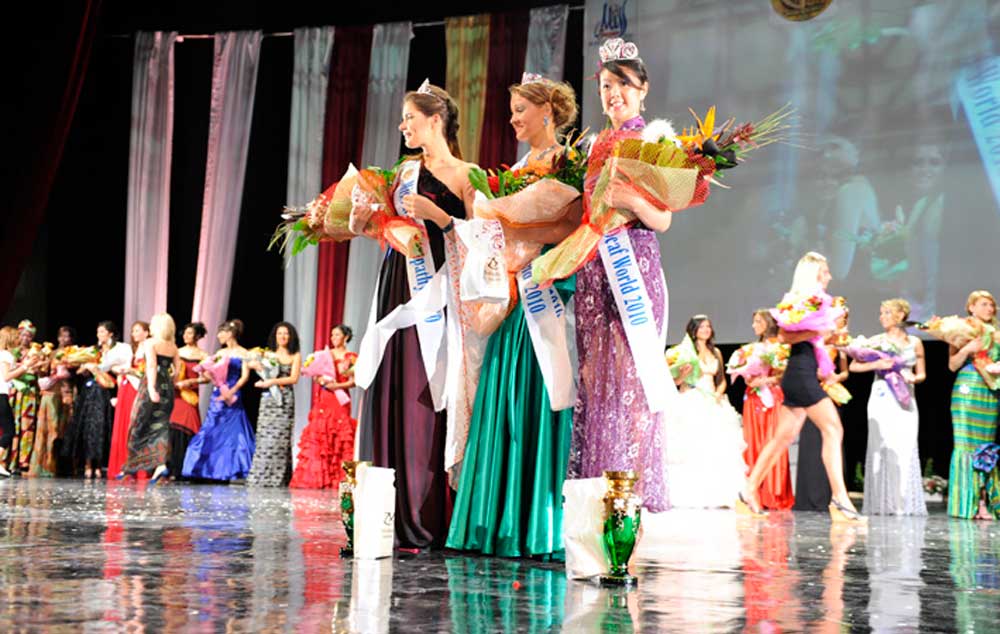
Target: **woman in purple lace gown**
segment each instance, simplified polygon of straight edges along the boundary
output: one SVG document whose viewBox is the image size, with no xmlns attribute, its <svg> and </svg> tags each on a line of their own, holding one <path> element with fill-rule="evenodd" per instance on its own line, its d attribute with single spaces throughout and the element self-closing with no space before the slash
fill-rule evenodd
<svg viewBox="0 0 1000 634">
<path fill-rule="evenodd" d="M 568 478 L 600 477 L 604 470 L 635 470 L 639 476 L 638 490 L 647 509 L 656 512 L 669 508 L 664 458 L 663 413 L 651 413 L 601 255 L 596 255 L 578 272 L 575 302 L 579 364 L 579 390 L 574 415 Z M 602 49 L 602 61 L 599 79 L 602 104 L 612 126 L 600 134 L 591 151 L 584 194 L 585 212 L 589 215 L 592 194 L 602 166 L 619 138 L 639 137 L 646 124 L 639 113 L 648 88 L 647 70 L 631 44 L 633 56 L 620 46 L 606 56 L 607 42 Z M 667 292 L 656 233 L 669 229 L 672 214 L 658 210 L 618 181 L 612 181 L 606 191 L 606 201 L 614 207 L 632 211 L 639 219 L 627 231 L 643 281 L 652 304 L 652 310 L 660 340 L 647 343 L 661 351 L 665 342 Z"/>
</svg>

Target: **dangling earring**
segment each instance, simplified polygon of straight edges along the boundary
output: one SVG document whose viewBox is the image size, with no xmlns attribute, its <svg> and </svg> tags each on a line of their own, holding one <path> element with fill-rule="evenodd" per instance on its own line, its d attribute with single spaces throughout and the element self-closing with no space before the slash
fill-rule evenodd
<svg viewBox="0 0 1000 634">
<path fill-rule="evenodd" d="M 543 125 L 547 127 L 549 124 L 549 118 L 548 116 L 544 116 L 543 119 Z"/>
<path fill-rule="evenodd" d="M 644 101 L 641 101 L 640 104 L 640 111 L 645 111 L 646 109 L 644 103 Z"/>
</svg>

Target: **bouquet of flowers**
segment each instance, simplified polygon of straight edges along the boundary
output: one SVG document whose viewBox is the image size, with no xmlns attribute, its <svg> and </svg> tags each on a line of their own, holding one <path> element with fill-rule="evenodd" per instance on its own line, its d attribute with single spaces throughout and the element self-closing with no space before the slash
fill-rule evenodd
<svg viewBox="0 0 1000 634">
<path fill-rule="evenodd" d="M 71 378 L 71 376 L 66 366 L 62 364 L 55 365 L 55 370 L 48 376 L 39 378 L 38 383 L 40 389 L 44 391 L 50 390 L 58 384 L 62 380 Z"/>
<path fill-rule="evenodd" d="M 27 364 L 32 364 L 41 362 L 50 357 L 53 351 L 53 345 L 47 342 L 43 344 L 38 342 L 32 342 L 26 351 L 20 348 L 16 348 L 11 351 L 16 362 Z M 36 373 L 32 372 L 27 372 L 11 380 L 11 384 L 14 389 L 19 392 L 23 392 L 36 382 L 38 378 Z"/>
<path fill-rule="evenodd" d="M 412 218 L 397 215 L 392 199 L 397 167 L 387 170 L 375 167 L 359 171 L 351 164 L 343 177 L 303 207 L 286 207 L 282 215 L 282 219 L 271 238 L 269 249 L 277 245 L 283 253 L 294 255 L 322 241 L 344 241 L 357 237 L 349 228 L 350 213 L 355 204 L 373 204 L 376 210 L 369 219 L 363 234 L 390 246 L 398 251 L 412 257 L 421 256 L 423 227 Z"/>
<path fill-rule="evenodd" d="M 727 364 L 727 373 L 732 377 L 742 377 L 746 381 L 753 378 L 770 376 L 782 373 L 787 365 L 790 349 L 788 345 L 777 342 L 764 341 L 746 344 L 737 349 L 731 356 Z M 768 386 L 753 388 L 754 392 L 759 396 L 765 408 L 771 408 L 774 404 L 773 394 Z"/>
<path fill-rule="evenodd" d="M 229 362 L 229 357 L 219 352 L 214 355 L 207 357 L 194 368 L 195 372 L 208 376 L 214 386 L 221 391 L 223 389 L 228 389 L 227 377 Z M 235 394 L 224 400 L 228 405 L 232 405 L 235 401 Z"/>
<path fill-rule="evenodd" d="M 686 365 L 691 365 L 691 372 L 685 377 L 684 382 L 691 386 L 695 385 L 702 375 L 698 353 L 690 336 L 686 335 L 681 343 L 667 349 L 665 357 L 673 378 L 676 379 L 680 376 L 681 369 Z"/>
<path fill-rule="evenodd" d="M 261 379 L 266 380 L 274 379 L 278 377 L 280 370 L 277 353 L 265 347 L 256 347 L 249 350 L 247 356 L 246 361 L 252 364 L 255 371 Z M 280 387 L 276 385 L 271 385 L 268 389 L 270 395 L 280 407 L 282 403 L 282 395 Z"/>
<path fill-rule="evenodd" d="M 995 328 L 972 317 L 946 316 L 948 317 L 934 317 L 923 324 L 916 326 L 937 338 L 943 340 L 956 347 L 960 348 L 977 338 L 982 338 L 983 348 L 976 353 L 972 360 L 974 366 L 980 374 L 984 381 L 991 390 L 1000 390 L 1000 363 L 994 361 L 990 355 L 990 349 L 996 343 L 1000 343 L 1000 332 Z"/>
<path fill-rule="evenodd" d="M 95 346 L 89 346 L 83 347 L 74 345 L 70 345 L 55 352 L 54 358 L 59 364 L 72 367 L 79 366 L 89 363 L 99 363 L 101 356 L 100 350 Z"/>
<path fill-rule="evenodd" d="M 327 348 L 309 354 L 303 363 L 302 374 L 306 376 L 315 377 L 326 376 L 335 378 L 337 373 L 346 374 L 352 370 L 356 356 L 348 354 L 340 362 L 335 362 L 332 352 Z M 350 402 L 350 395 L 346 390 L 338 388 L 333 392 L 341 405 L 345 405 Z"/>
<path fill-rule="evenodd" d="M 887 359 L 893 361 L 892 368 L 885 370 L 876 370 L 877 377 L 884 379 L 900 406 L 906 409 L 911 408 L 912 398 L 908 384 L 901 372 L 905 367 L 899 347 L 886 337 L 880 336 L 869 338 L 860 336 L 853 339 L 849 345 L 845 348 L 845 352 L 853 359 L 865 363 Z"/>
<path fill-rule="evenodd" d="M 581 226 L 555 248 L 534 261 L 533 280 L 544 286 L 573 274 L 593 257 L 603 236 L 633 223 L 636 219 L 631 211 L 612 208 L 604 199 L 604 194 L 613 178 L 623 181 L 658 210 L 674 212 L 702 204 L 707 198 L 715 170 L 734 167 L 753 150 L 784 139 L 792 110 L 787 106 L 758 122 L 733 126 L 734 120 L 727 121 L 719 128 L 715 128 L 715 110 L 714 105 L 703 120 L 692 112 L 699 126 L 678 136 L 668 121 L 655 121 L 645 128 L 640 138 L 616 133 L 594 146 L 585 181 L 594 183 Z"/>
<path fill-rule="evenodd" d="M 836 321 L 844 313 L 844 308 L 835 306 L 832 297 L 824 291 L 819 290 L 810 294 L 787 293 L 775 308 L 770 309 L 771 314 L 782 329 L 793 332 L 810 331 L 824 332 L 838 329 Z M 817 336 L 810 340 L 814 348 L 820 375 L 826 377 L 834 371 L 835 367 L 824 347 L 823 337 Z"/>
<path fill-rule="evenodd" d="M 939 475 L 932 475 L 923 478 L 923 485 L 924 491 L 930 494 L 946 494 L 948 486 L 948 481 Z"/>
<path fill-rule="evenodd" d="M 883 281 L 890 281 L 908 270 L 908 262 L 905 250 L 907 233 L 902 216 L 902 209 L 897 209 L 898 218 L 883 222 L 876 230 L 866 229 L 857 240 L 859 246 L 872 252 L 871 271 L 874 278 Z"/>
</svg>

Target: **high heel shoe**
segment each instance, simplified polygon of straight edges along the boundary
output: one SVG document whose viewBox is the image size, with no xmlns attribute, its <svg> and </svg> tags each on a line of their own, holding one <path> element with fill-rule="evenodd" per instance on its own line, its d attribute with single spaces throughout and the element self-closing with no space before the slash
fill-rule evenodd
<svg viewBox="0 0 1000 634">
<path fill-rule="evenodd" d="M 124 472 L 120 472 L 113 478 L 118 481 L 124 480 L 127 476 L 128 475 Z"/>
<path fill-rule="evenodd" d="M 867 524 L 868 518 L 855 510 L 851 509 L 840 504 L 837 500 L 833 499 L 828 507 L 829 513 L 833 522 L 840 522 L 856 524 Z"/>
<path fill-rule="evenodd" d="M 149 482 L 149 485 L 154 485 L 163 478 L 169 475 L 169 468 L 165 467 L 160 471 L 154 472 L 154 473 Z"/>
<path fill-rule="evenodd" d="M 737 514 L 761 518 L 767 516 L 767 512 L 755 507 L 744 498 L 744 497 L 741 491 L 734 506 Z"/>
</svg>

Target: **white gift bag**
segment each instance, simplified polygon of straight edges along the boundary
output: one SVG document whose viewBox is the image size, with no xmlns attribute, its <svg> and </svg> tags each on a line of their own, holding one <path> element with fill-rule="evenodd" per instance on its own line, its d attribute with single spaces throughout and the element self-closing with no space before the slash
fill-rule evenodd
<svg viewBox="0 0 1000 634">
<path fill-rule="evenodd" d="M 510 290 L 503 250 L 504 244 L 503 230 L 500 222 L 495 220 L 474 219 L 455 223 L 455 230 L 466 251 L 459 284 L 461 301 L 477 301 L 493 303 L 509 302 Z"/>
<path fill-rule="evenodd" d="M 602 547 L 603 523 L 603 498 L 607 490 L 606 479 L 600 478 L 565 480 L 563 487 L 564 508 L 563 523 L 563 534 L 567 575 L 571 579 L 589 578 L 610 572 Z M 572 512 L 565 511 L 572 508 Z"/>
<path fill-rule="evenodd" d="M 355 511 L 354 520 L 354 558 L 359 559 L 375 559 L 392 556 L 394 540 L 395 498 L 396 493 L 394 484 L 395 470 L 390 468 L 381 468 L 362 464 L 357 467 L 356 479 L 357 483 L 353 494 Z"/>
</svg>

